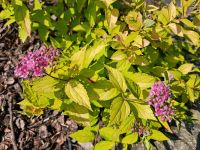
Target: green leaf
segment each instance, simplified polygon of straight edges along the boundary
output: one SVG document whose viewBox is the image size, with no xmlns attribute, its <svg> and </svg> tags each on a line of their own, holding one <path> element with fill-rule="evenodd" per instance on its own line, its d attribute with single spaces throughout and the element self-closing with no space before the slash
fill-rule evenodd
<svg viewBox="0 0 200 150">
<path fill-rule="evenodd" d="M 171 2 L 168 7 L 169 14 L 169 18 L 171 22 L 176 16 L 176 6 L 172 3 L 174 2 Z"/>
<path fill-rule="evenodd" d="M 125 77 L 131 80 L 135 83 L 138 84 L 141 89 L 143 89 L 150 88 L 156 80 L 154 77 L 144 73 L 137 73 L 127 72 L 123 74 L 125 75 Z"/>
<path fill-rule="evenodd" d="M 65 87 L 65 92 L 67 96 L 75 102 L 79 104 L 80 105 L 84 106 L 89 109 L 92 110 L 91 107 L 89 98 L 86 90 L 82 84 L 78 82 L 73 82 L 71 81 L 67 83 Z"/>
<path fill-rule="evenodd" d="M 144 19 L 144 26 L 148 28 L 148 27 L 152 27 L 155 23 L 155 21 L 150 19 L 146 19 L 145 21 Z"/>
<path fill-rule="evenodd" d="M 138 140 L 138 133 L 134 133 L 126 136 L 122 139 L 122 143 L 128 144 L 132 144 L 137 142 Z"/>
<path fill-rule="evenodd" d="M 89 1 L 89 4 L 86 11 L 85 15 L 87 19 L 88 20 L 91 27 L 93 27 L 95 25 L 96 19 L 96 3 L 92 1 Z M 83 1 L 85 0 L 81 0 L 79 1 Z"/>
<path fill-rule="evenodd" d="M 149 105 L 145 104 L 135 103 L 136 102 L 131 102 L 131 104 L 135 107 L 133 109 L 135 108 L 136 109 L 138 117 L 141 118 L 145 119 L 148 120 L 146 119 L 156 120 L 157 122 L 157 120 L 154 115 L 154 114 Z M 134 111 L 135 111 L 135 110 L 132 110 Z"/>
<path fill-rule="evenodd" d="M 150 136 L 146 137 L 149 139 L 152 139 L 158 141 L 165 141 L 170 139 L 167 137 L 161 132 L 157 130 L 151 129 L 151 133 L 152 132 Z"/>
<path fill-rule="evenodd" d="M 126 133 L 126 132 L 130 131 L 130 130 L 133 126 L 135 122 L 135 116 L 132 114 L 130 115 L 125 119 L 124 119 L 120 125 L 118 130 L 120 134 Z"/>
<path fill-rule="evenodd" d="M 81 12 L 83 7 L 85 4 L 87 0 L 77 0 L 77 9 L 79 13 Z"/>
<path fill-rule="evenodd" d="M 175 69 L 170 70 L 168 71 L 170 75 L 171 74 L 172 74 L 176 80 L 182 79 L 181 78 L 182 74 L 179 70 Z"/>
<path fill-rule="evenodd" d="M 63 106 L 61 107 L 64 111 L 64 114 L 70 116 L 71 120 L 72 119 L 78 123 L 83 124 L 85 126 L 90 126 L 90 117 L 88 109 L 83 106 L 79 105 L 75 103 L 72 103 L 67 105 L 63 104 Z"/>
<path fill-rule="evenodd" d="M 135 97 L 139 99 L 140 97 L 141 91 L 140 87 L 129 79 L 126 79 L 128 87 L 131 92 Z"/>
<path fill-rule="evenodd" d="M 171 23 L 167 25 L 169 26 L 169 27 L 173 33 L 181 37 L 183 37 L 183 30 L 181 26 L 175 23 Z"/>
<path fill-rule="evenodd" d="M 109 29 L 110 28 L 114 28 L 116 25 L 118 19 L 119 13 L 118 9 L 112 9 L 107 15 L 107 20 Z"/>
<path fill-rule="evenodd" d="M 86 32 L 90 31 L 90 27 L 88 23 L 86 22 L 83 23 L 78 25 L 73 28 L 74 31 L 81 32 Z"/>
<path fill-rule="evenodd" d="M 34 6 L 33 10 L 42 10 L 43 2 L 41 2 L 38 0 L 34 0 Z"/>
<path fill-rule="evenodd" d="M 126 118 L 130 113 L 130 107 L 127 101 L 125 101 L 120 97 L 117 98 L 112 101 L 112 102 L 110 110 L 110 119 L 109 123 L 110 125 L 114 124 L 118 124 Z"/>
<path fill-rule="evenodd" d="M 180 21 L 189 27 L 195 28 L 196 27 L 190 20 L 186 19 L 181 19 Z"/>
<path fill-rule="evenodd" d="M 99 89 L 101 90 L 95 89 L 93 90 L 96 91 L 99 96 L 99 100 L 100 100 L 104 101 L 112 99 L 118 95 L 119 95 L 120 92 L 115 88 L 112 88 L 108 90 Z"/>
<path fill-rule="evenodd" d="M 112 68 L 108 66 L 106 66 L 107 71 L 108 69 L 109 74 L 109 78 L 115 87 L 122 91 L 123 92 L 125 92 L 127 90 L 127 86 L 123 75 L 120 71 L 114 68 Z"/>
<path fill-rule="evenodd" d="M 15 5 L 14 10 L 15 14 L 14 12 L 15 19 L 19 25 L 19 36 L 23 43 L 24 41 L 25 43 L 26 38 L 31 35 L 31 23 L 30 16 L 28 8 L 24 5 L 21 6 Z"/>
<path fill-rule="evenodd" d="M 38 98 L 37 94 L 33 91 L 30 85 L 29 81 L 23 81 L 22 86 L 23 84 L 23 92 L 25 96 L 29 102 L 36 106 L 38 106 L 37 103 Z"/>
<path fill-rule="evenodd" d="M 194 65 L 190 63 L 187 63 L 182 65 L 177 69 L 184 74 L 187 74 L 192 71 L 192 69 Z"/>
<path fill-rule="evenodd" d="M 78 141 L 79 142 L 92 142 L 94 140 L 95 136 L 93 132 L 86 130 L 80 130 L 74 133 L 70 134 L 70 137 Z"/>
<path fill-rule="evenodd" d="M 169 12 L 168 9 L 163 7 L 161 10 L 161 11 L 156 12 L 158 13 L 158 21 L 160 21 L 163 25 L 167 25 L 170 20 Z"/>
<path fill-rule="evenodd" d="M 0 18 L 3 19 L 8 19 L 9 18 L 14 14 L 13 9 L 11 6 L 7 6 L 8 8 L 1 11 L 0 14 Z"/>
<path fill-rule="evenodd" d="M 106 140 L 110 141 L 114 141 L 119 140 L 119 136 L 115 129 L 114 129 L 111 127 L 103 127 L 105 128 L 101 128 L 100 131 L 100 136 Z"/>
<path fill-rule="evenodd" d="M 194 74 L 195 75 L 190 75 L 190 77 L 186 84 L 187 84 L 187 93 L 189 97 L 189 99 L 193 102 L 200 97 L 200 80 L 199 76 Z"/>
<path fill-rule="evenodd" d="M 94 59 L 97 60 L 105 53 L 105 49 L 107 45 L 105 41 L 97 40 L 94 44 L 93 46 L 92 46 L 86 50 L 84 62 L 83 67 L 86 68 L 87 68 Z"/>
<path fill-rule="evenodd" d="M 95 145 L 94 150 L 109 150 L 113 148 L 115 144 L 115 142 L 107 141 L 101 141 L 99 142 Z"/>
<path fill-rule="evenodd" d="M 99 0 L 101 1 L 105 4 L 107 8 L 113 3 L 117 0 Z"/>
<path fill-rule="evenodd" d="M 40 37 L 43 42 L 47 41 L 47 40 L 49 33 L 48 28 L 46 26 L 42 25 L 40 25 L 38 29 L 39 35 Z"/>
<path fill-rule="evenodd" d="M 113 54 L 111 57 L 112 61 L 113 60 L 119 61 L 125 59 L 127 57 L 125 53 L 119 50 L 114 53 Z"/>
<path fill-rule="evenodd" d="M 199 37 L 200 37 L 198 33 L 194 31 L 188 30 L 184 30 L 184 36 L 190 40 L 195 46 L 198 46 L 200 42 Z"/>
<path fill-rule="evenodd" d="M 126 47 L 130 46 L 131 42 L 133 42 L 136 37 L 138 36 L 138 32 L 132 32 L 127 36 L 126 36 L 123 42 Z"/>
</svg>

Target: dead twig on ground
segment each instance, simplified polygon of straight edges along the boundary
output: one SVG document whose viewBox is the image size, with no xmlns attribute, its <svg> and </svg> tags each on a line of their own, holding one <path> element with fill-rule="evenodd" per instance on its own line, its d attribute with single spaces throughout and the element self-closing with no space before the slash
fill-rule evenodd
<svg viewBox="0 0 200 150">
<path fill-rule="evenodd" d="M 11 135 L 11 140 L 13 145 L 13 149 L 16 150 L 18 150 L 16 142 L 14 130 L 13 122 L 13 118 L 12 103 L 13 97 L 10 93 L 10 95 L 8 99 L 9 108 L 10 120 Z"/>
</svg>

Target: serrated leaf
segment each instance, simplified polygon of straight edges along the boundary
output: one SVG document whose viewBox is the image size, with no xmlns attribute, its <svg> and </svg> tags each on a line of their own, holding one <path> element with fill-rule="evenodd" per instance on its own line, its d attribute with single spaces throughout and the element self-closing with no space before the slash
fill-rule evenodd
<svg viewBox="0 0 200 150">
<path fill-rule="evenodd" d="M 194 28 L 197 27 L 192 23 L 194 22 L 189 21 L 191 20 L 185 19 L 181 19 L 180 21 L 186 25 L 186 26 Z"/>
<path fill-rule="evenodd" d="M 189 39 L 195 46 L 198 46 L 200 42 L 199 37 L 200 37 L 198 33 L 194 31 L 188 30 L 184 30 L 184 32 L 183 32 L 185 37 Z"/>
<path fill-rule="evenodd" d="M 105 128 L 101 128 L 100 131 L 100 136 L 106 140 L 110 141 L 114 141 L 119 140 L 119 135 L 116 131 L 116 130 L 111 127 L 103 127 Z"/>
<path fill-rule="evenodd" d="M 118 19 L 119 13 L 118 9 L 112 9 L 111 12 L 110 11 L 107 15 L 107 20 L 109 28 L 111 28 L 115 27 L 116 23 Z"/>
<path fill-rule="evenodd" d="M 120 134 L 126 133 L 127 132 L 131 129 L 134 124 L 135 120 L 135 116 L 133 114 L 129 115 L 126 119 L 124 119 L 120 125 L 118 130 Z"/>
<path fill-rule="evenodd" d="M 77 9 L 79 13 L 83 10 L 82 9 L 86 2 L 86 0 L 77 0 Z"/>
<path fill-rule="evenodd" d="M 104 91 L 106 90 L 99 90 L 95 89 L 97 90 L 94 89 L 97 93 L 99 96 L 99 100 L 105 101 L 108 100 L 112 99 L 118 95 L 119 95 L 120 92 L 115 88 L 111 88 L 111 89 Z"/>
<path fill-rule="evenodd" d="M 38 29 L 39 35 L 40 37 L 43 42 L 47 41 L 48 35 L 49 35 L 49 31 L 47 27 L 43 25 L 40 25 Z"/>
<path fill-rule="evenodd" d="M 112 61 L 113 60 L 119 61 L 125 59 L 127 57 L 125 53 L 119 50 L 114 53 L 113 54 L 111 57 Z"/>
<path fill-rule="evenodd" d="M 62 107 L 63 111 L 64 109 L 64 114 L 67 115 L 69 115 L 71 119 L 72 119 L 78 123 L 83 124 L 85 126 L 90 126 L 90 117 L 88 109 L 83 106 L 79 105 L 75 103 L 70 103 L 72 104 L 64 105 Z"/>
<path fill-rule="evenodd" d="M 162 117 L 158 117 L 159 121 L 164 127 L 166 129 L 167 129 L 168 132 L 173 133 L 167 121 L 165 121 L 163 122 L 160 118 Z"/>
<path fill-rule="evenodd" d="M 187 84 L 187 88 L 185 89 L 187 89 L 187 93 L 189 97 L 189 100 L 193 102 L 200 97 L 200 77 L 199 79 L 198 75 L 190 75 L 190 77 L 186 84 Z"/>
<path fill-rule="evenodd" d="M 182 65 L 177 69 L 184 74 L 187 74 L 192 71 L 192 69 L 194 65 L 190 63 L 187 63 Z"/>
<path fill-rule="evenodd" d="M 156 80 L 154 77 L 144 73 L 137 73 L 127 72 L 123 74 L 125 75 L 125 77 L 131 80 L 135 83 L 138 84 L 141 89 L 145 89 L 151 87 Z"/>
<path fill-rule="evenodd" d="M 14 12 L 15 19 L 19 25 L 19 36 L 23 43 L 24 41 L 25 43 L 26 38 L 31 35 L 31 25 L 30 14 L 28 8 L 24 5 L 21 6 L 15 5 L 14 10 L 15 14 Z"/>
<path fill-rule="evenodd" d="M 85 15 L 87 19 L 88 20 L 91 27 L 93 27 L 95 25 L 96 19 L 96 3 L 92 1 L 89 1 L 89 2 Z M 79 0 L 82 1 L 86 1 L 84 0 Z"/>
<path fill-rule="evenodd" d="M 0 18 L 2 19 L 6 19 L 10 18 L 13 14 L 13 8 L 8 6 L 8 8 L 1 11 L 0 14 Z M 11 10 L 10 11 L 10 9 L 11 9 Z"/>
<path fill-rule="evenodd" d="M 181 78 L 182 74 L 179 70 L 175 69 L 170 70 L 168 71 L 170 75 L 171 73 L 177 81 L 178 80 Z"/>
<path fill-rule="evenodd" d="M 161 132 L 157 130 L 151 129 L 151 133 L 152 132 L 150 136 L 146 137 L 149 139 L 152 139 L 158 141 L 165 141 L 170 139 L 167 137 Z"/>
<path fill-rule="evenodd" d="M 107 141 L 101 141 L 99 142 L 95 145 L 94 150 L 109 150 L 113 148 L 115 144 L 115 142 Z"/>
<path fill-rule="evenodd" d="M 110 125 L 114 124 L 118 124 L 126 118 L 130 113 L 130 107 L 127 101 L 125 101 L 120 97 L 117 98 L 112 101 L 112 102 L 110 110 L 110 117 L 109 121 L 110 119 L 109 123 Z"/>
<path fill-rule="evenodd" d="M 170 29 L 171 29 L 173 33 L 181 37 L 183 37 L 183 30 L 181 26 L 175 23 L 172 23 L 168 24 L 168 25 Z"/>
<path fill-rule="evenodd" d="M 131 92 L 135 97 L 139 99 L 140 97 L 141 91 L 140 87 L 129 79 L 126 79 L 128 87 Z"/>
<path fill-rule="evenodd" d="M 176 16 L 176 6 L 172 3 L 174 2 L 171 2 L 168 7 L 169 14 L 169 18 L 171 22 Z"/>
<path fill-rule="evenodd" d="M 70 134 L 70 137 L 78 141 L 79 142 L 92 142 L 93 141 L 95 137 L 94 133 L 88 130 L 80 130 L 74 133 Z"/>
<path fill-rule="evenodd" d="M 83 65 L 84 68 L 87 68 L 94 59 L 97 60 L 105 53 L 105 49 L 107 45 L 106 42 L 98 40 L 94 43 L 94 45 L 87 49 L 85 53 L 85 57 Z"/>
<path fill-rule="evenodd" d="M 144 19 L 144 26 L 148 28 L 148 27 L 152 27 L 155 23 L 155 21 L 150 19 L 146 19 L 145 21 Z"/>
<path fill-rule="evenodd" d="M 78 25 L 73 28 L 74 31 L 81 32 L 88 32 L 90 29 L 90 27 L 88 23 L 86 22 L 83 23 Z"/>
<path fill-rule="evenodd" d="M 134 133 L 126 136 L 122 139 L 122 143 L 128 144 L 132 144 L 137 142 L 138 140 L 138 133 Z"/>
<path fill-rule="evenodd" d="M 142 118 L 148 120 L 146 119 L 156 120 L 157 122 L 157 120 L 154 115 L 154 114 L 149 105 L 145 104 L 135 103 L 137 102 L 131 102 L 132 105 L 136 108 L 137 114 L 139 118 Z"/>
<path fill-rule="evenodd" d="M 27 81 L 23 81 L 22 86 L 23 84 L 23 92 L 28 101 L 34 105 L 37 106 L 37 103 L 38 97 L 34 91 L 32 89 L 29 82 Z"/>
<path fill-rule="evenodd" d="M 127 90 L 127 86 L 123 75 L 120 71 L 114 68 L 112 68 L 108 66 L 106 66 L 107 71 L 108 69 L 109 74 L 109 78 L 115 87 L 122 91 L 123 92 L 125 92 Z"/>
<path fill-rule="evenodd" d="M 78 103 L 80 105 L 84 106 L 89 109 L 92 110 L 91 107 L 89 98 L 86 90 L 82 84 L 78 82 L 74 82 L 70 81 L 72 82 L 68 82 L 65 87 L 65 91 L 66 95 L 76 103 Z"/>
</svg>

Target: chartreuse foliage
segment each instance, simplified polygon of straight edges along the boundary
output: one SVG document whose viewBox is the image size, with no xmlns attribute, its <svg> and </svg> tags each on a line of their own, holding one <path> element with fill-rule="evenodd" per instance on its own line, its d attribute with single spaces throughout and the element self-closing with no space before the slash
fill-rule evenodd
<svg viewBox="0 0 200 150">
<path fill-rule="evenodd" d="M 170 87 L 172 103 L 175 113 L 174 120 L 177 124 L 184 120 L 188 121 L 191 119 L 185 114 L 187 110 L 186 103 L 193 102 L 200 97 L 200 79 L 199 75 L 200 71 L 196 65 L 199 65 L 199 47 L 200 43 L 199 36 L 200 15 L 198 12 L 199 1 L 195 0 L 180 0 L 180 4 L 175 4 L 173 1 L 167 5 L 154 5 L 146 3 L 144 0 L 129 1 L 111 0 L 59 0 L 54 4 L 34 0 L 34 3 L 23 2 L 19 0 L 14 0 L 10 3 L 4 0 L 2 6 L 4 10 L 0 12 L 0 18 L 7 19 L 6 26 L 16 21 L 19 26 L 19 36 L 23 42 L 30 36 L 32 31 L 37 31 L 42 41 L 55 47 L 63 49 L 62 54 L 57 64 L 53 68 L 49 68 L 45 71 L 50 75 L 44 77 L 23 81 L 23 86 L 25 99 L 19 103 L 28 115 L 42 115 L 44 107 L 60 111 L 69 116 L 78 123 L 82 124 L 85 128 L 70 135 L 71 137 L 79 142 L 95 142 L 98 135 L 103 139 L 92 147 L 96 150 L 109 149 L 113 148 L 117 143 L 121 143 L 126 150 L 130 144 L 142 141 L 148 149 L 153 149 L 150 140 L 164 141 L 169 139 L 159 130 L 163 126 L 168 132 L 172 132 L 168 123 L 160 121 L 160 119 L 154 115 L 154 110 L 147 104 L 150 89 L 154 82 L 162 80 Z M 103 121 L 103 127 L 98 124 Z M 173 75 L 173 79 L 169 78 Z"/>
</svg>

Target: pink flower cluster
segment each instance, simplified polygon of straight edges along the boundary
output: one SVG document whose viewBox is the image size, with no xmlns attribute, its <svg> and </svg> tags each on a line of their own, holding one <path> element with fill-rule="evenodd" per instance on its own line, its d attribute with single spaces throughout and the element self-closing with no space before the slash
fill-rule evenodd
<svg viewBox="0 0 200 150">
<path fill-rule="evenodd" d="M 45 67 L 46 67 L 53 61 L 56 56 L 58 56 L 58 50 L 51 47 L 48 48 L 44 46 L 41 46 L 39 49 L 33 52 L 28 52 L 28 54 L 24 56 L 16 67 L 15 72 L 15 76 L 23 78 L 27 78 L 29 76 L 34 76 L 32 77 L 41 76 L 43 72 Z"/>
<path fill-rule="evenodd" d="M 170 96 L 170 92 L 168 86 L 166 86 L 163 82 L 159 81 L 155 83 L 154 84 L 151 89 L 150 93 L 149 98 L 150 99 L 148 103 L 149 103 L 149 105 L 153 106 L 155 110 L 155 114 L 156 116 L 160 116 L 162 121 L 167 121 L 171 122 L 172 118 L 172 117 L 174 114 L 174 112 L 170 105 L 170 99 L 169 101 Z"/>
</svg>

